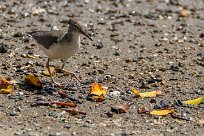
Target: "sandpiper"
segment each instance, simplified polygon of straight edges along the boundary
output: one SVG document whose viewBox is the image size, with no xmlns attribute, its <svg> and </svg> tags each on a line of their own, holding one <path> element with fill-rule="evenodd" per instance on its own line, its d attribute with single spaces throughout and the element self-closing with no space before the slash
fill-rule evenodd
<svg viewBox="0 0 204 136">
<path fill-rule="evenodd" d="M 28 32 L 27 34 L 33 38 L 36 42 L 39 48 L 48 56 L 48 60 L 47 61 L 46 66 L 48 69 L 51 79 L 52 83 L 57 84 L 55 85 L 61 86 L 61 84 L 54 81 L 49 65 L 49 62 L 54 59 L 61 59 L 63 63 L 61 69 L 62 72 L 67 74 L 71 74 L 71 76 L 76 78 L 79 82 L 80 81 L 78 77 L 75 74 L 75 73 L 64 70 L 64 67 L 67 59 L 76 53 L 80 47 L 80 35 L 83 35 L 93 41 L 91 37 L 89 35 L 87 30 L 86 25 L 76 20 L 72 19 L 71 18 L 68 22 L 69 25 L 67 30 L 66 31 L 60 30 L 44 31 L 40 31 Z"/>
</svg>

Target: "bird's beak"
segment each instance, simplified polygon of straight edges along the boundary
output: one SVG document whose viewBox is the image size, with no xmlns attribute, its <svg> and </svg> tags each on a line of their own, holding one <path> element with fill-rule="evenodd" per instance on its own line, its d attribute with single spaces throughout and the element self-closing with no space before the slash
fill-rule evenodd
<svg viewBox="0 0 204 136">
<path fill-rule="evenodd" d="M 87 30 L 86 29 L 82 29 L 84 30 L 81 30 L 81 32 L 84 36 L 88 38 L 92 41 L 93 41 L 93 40 L 90 35 L 89 35 Z"/>
</svg>

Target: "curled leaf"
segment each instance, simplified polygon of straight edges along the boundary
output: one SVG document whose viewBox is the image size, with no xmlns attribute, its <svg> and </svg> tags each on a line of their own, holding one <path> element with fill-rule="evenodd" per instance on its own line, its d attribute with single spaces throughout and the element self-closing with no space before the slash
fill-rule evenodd
<svg viewBox="0 0 204 136">
<path fill-rule="evenodd" d="M 55 104 L 59 106 L 64 106 L 67 107 L 65 106 L 74 107 L 77 105 L 75 103 L 71 102 L 65 102 L 53 101 L 54 102 L 50 102 L 50 104 Z"/>
<path fill-rule="evenodd" d="M 151 112 L 144 106 L 140 107 L 139 107 L 137 111 L 139 115 L 140 114 L 146 113 L 144 114 Z"/>
<path fill-rule="evenodd" d="M 40 88 L 40 89 L 44 87 L 42 87 L 42 83 L 36 76 L 30 75 L 26 75 L 25 79 L 25 83 L 31 85 L 35 86 L 36 88 Z"/>
<path fill-rule="evenodd" d="M 157 90 L 159 91 L 155 91 L 149 92 L 139 93 L 140 97 L 144 98 L 145 97 L 156 97 L 156 96 L 161 94 L 161 91 Z"/>
<path fill-rule="evenodd" d="M 139 91 L 134 88 L 132 88 L 133 94 L 138 95 L 139 95 Z"/>
<path fill-rule="evenodd" d="M 140 96 L 141 98 L 148 97 L 156 97 L 156 96 L 161 94 L 161 91 L 160 90 L 156 91 L 147 92 L 139 93 L 139 91 L 134 88 L 132 88 L 133 93 L 136 95 Z"/>
<path fill-rule="evenodd" d="M 79 114 L 86 115 L 86 112 L 80 111 L 79 110 L 77 107 L 72 107 L 71 109 L 67 110 L 66 111 L 73 115 L 78 115 Z"/>
<path fill-rule="evenodd" d="M 174 113 L 174 109 L 161 109 L 157 110 L 153 110 L 149 113 L 152 115 L 164 116 L 168 114 Z"/>
<path fill-rule="evenodd" d="M 1 85 L 6 85 L 8 81 L 7 79 L 2 76 L 1 77 Z"/>
<path fill-rule="evenodd" d="M 32 106 L 47 106 L 54 105 L 54 104 L 59 106 L 68 107 L 66 106 L 72 107 L 76 107 L 76 104 L 71 102 L 67 102 L 53 101 L 46 101 L 40 100 L 36 102 L 31 105 Z"/>
<path fill-rule="evenodd" d="M 0 90 L 0 94 L 7 94 L 11 93 L 14 89 L 14 86 L 13 85 L 9 85 L 5 88 L 3 88 Z"/>
<path fill-rule="evenodd" d="M 204 96 L 201 97 L 196 99 L 195 99 L 183 101 L 182 103 L 187 104 L 198 106 L 204 99 Z"/>
<path fill-rule="evenodd" d="M 2 76 L 0 75 L 1 80 L 0 89 L 0 94 L 7 94 L 11 93 L 14 89 L 14 85 L 12 85 L 16 83 L 16 81 L 15 80 L 11 80 L 11 78 L 8 79 L 10 80 L 8 80 Z"/>
<path fill-rule="evenodd" d="M 91 91 L 88 96 L 88 99 L 98 101 L 96 102 L 101 102 L 105 100 L 105 96 L 104 95 L 106 94 L 106 90 L 103 88 L 101 84 L 95 82 L 95 83 L 92 84 L 92 88 Z"/>
<path fill-rule="evenodd" d="M 111 109 L 111 111 L 117 113 L 117 114 L 126 113 L 129 109 L 129 107 L 134 103 L 130 102 L 132 103 L 119 104 L 115 105 L 114 106 L 110 105 Z"/>
</svg>

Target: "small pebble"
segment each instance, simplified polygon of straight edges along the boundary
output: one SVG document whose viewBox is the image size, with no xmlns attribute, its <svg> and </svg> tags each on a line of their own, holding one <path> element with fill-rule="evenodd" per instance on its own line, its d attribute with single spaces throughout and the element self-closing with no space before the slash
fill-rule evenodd
<svg viewBox="0 0 204 136">
<path fill-rule="evenodd" d="M 114 92 L 110 92 L 110 96 L 113 97 L 119 97 L 120 96 L 120 92 L 118 91 L 112 91 Z"/>
<path fill-rule="evenodd" d="M 64 128 L 68 129 L 72 127 L 68 124 L 66 124 L 65 123 Z"/>
<path fill-rule="evenodd" d="M 8 50 L 8 46 L 6 44 L 0 43 L 0 53 L 6 53 Z"/>
<path fill-rule="evenodd" d="M 16 116 L 17 114 L 17 112 L 16 111 L 12 111 L 8 114 L 11 116 Z"/>
</svg>

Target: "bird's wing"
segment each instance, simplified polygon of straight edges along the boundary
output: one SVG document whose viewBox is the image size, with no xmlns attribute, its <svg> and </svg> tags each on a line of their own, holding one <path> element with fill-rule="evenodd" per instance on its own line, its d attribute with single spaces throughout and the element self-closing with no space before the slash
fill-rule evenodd
<svg viewBox="0 0 204 136">
<path fill-rule="evenodd" d="M 65 32 L 61 30 L 56 30 L 54 31 L 41 31 L 27 32 L 27 34 L 31 36 L 37 43 L 42 45 L 43 46 L 48 49 L 54 44 L 58 42 L 59 39 L 63 36 Z"/>
</svg>

